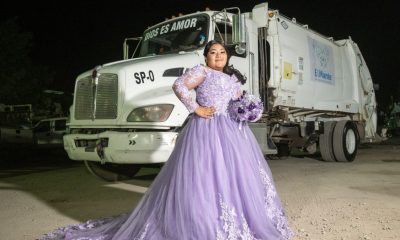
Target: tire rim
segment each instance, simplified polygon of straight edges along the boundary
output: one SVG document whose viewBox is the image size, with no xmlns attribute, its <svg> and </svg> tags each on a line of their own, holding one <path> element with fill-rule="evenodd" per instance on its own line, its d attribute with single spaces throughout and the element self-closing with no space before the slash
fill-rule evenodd
<svg viewBox="0 0 400 240">
<path fill-rule="evenodd" d="M 349 154 L 351 154 L 355 151 L 356 147 L 356 136 L 354 131 L 352 130 L 354 129 L 349 129 L 346 134 L 346 149 Z"/>
</svg>

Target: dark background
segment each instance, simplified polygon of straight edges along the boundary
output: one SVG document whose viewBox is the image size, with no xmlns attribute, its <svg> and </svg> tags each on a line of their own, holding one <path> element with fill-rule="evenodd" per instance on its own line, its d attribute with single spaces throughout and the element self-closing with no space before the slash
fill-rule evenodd
<svg viewBox="0 0 400 240">
<path fill-rule="evenodd" d="M 245 0 L 241 1 L 230 0 L 210 1 L 190 1 L 186 0 L 164 1 L 107 1 L 106 3 L 98 1 L 65 1 L 61 0 L 50 3 L 43 3 L 39 1 L 25 2 L 12 2 L 1 1 L 0 6 L 0 25 L 11 19 L 19 26 L 19 33 L 28 33 L 32 35 L 28 56 L 32 63 L 45 68 L 50 77 L 42 87 L 72 93 L 76 76 L 82 72 L 104 63 L 122 59 L 122 45 L 125 38 L 139 36 L 147 27 L 162 21 L 167 17 L 181 13 L 185 14 L 204 10 L 206 6 L 213 10 L 220 10 L 226 7 L 240 7 L 242 12 L 251 11 L 254 5 L 264 1 Z M 400 88 L 398 73 L 399 66 L 400 22 L 398 15 L 399 8 L 396 1 L 377 1 L 373 2 L 359 1 L 314 1 L 300 0 L 294 1 L 272 0 L 268 2 L 270 8 L 279 10 L 281 14 L 296 18 L 299 23 L 308 24 L 310 28 L 335 39 L 341 39 L 350 36 L 359 46 L 370 70 L 374 82 L 379 84 L 380 88 L 377 94 L 378 103 L 381 110 L 387 110 L 393 100 L 399 100 Z"/>
</svg>

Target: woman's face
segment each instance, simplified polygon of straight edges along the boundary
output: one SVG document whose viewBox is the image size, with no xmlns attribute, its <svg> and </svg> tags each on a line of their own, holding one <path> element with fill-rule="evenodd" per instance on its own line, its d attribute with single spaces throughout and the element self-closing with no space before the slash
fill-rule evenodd
<svg viewBox="0 0 400 240">
<path fill-rule="evenodd" d="M 207 54 L 206 58 L 206 62 L 207 66 L 213 69 L 220 71 L 222 71 L 227 62 L 227 53 L 224 47 L 220 44 L 216 43 L 211 46 Z"/>
</svg>

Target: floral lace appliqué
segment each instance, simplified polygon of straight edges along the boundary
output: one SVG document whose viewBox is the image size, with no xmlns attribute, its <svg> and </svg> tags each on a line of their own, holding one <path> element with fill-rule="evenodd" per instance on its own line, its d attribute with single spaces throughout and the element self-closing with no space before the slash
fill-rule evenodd
<svg viewBox="0 0 400 240">
<path fill-rule="evenodd" d="M 71 225 L 64 227 L 59 228 L 56 230 L 41 237 L 40 240 L 60 240 L 65 239 L 65 234 L 68 232 L 80 231 L 92 229 L 98 227 L 107 223 L 113 220 L 114 216 L 109 218 L 104 218 L 96 220 L 89 220 L 83 223 Z M 103 240 L 107 238 L 109 236 L 105 235 L 101 235 L 103 236 L 91 237 L 85 237 L 75 238 L 78 240 Z"/>
<path fill-rule="evenodd" d="M 262 166 L 260 161 L 259 164 L 259 171 L 263 185 L 264 185 L 265 193 L 264 199 L 265 201 L 265 210 L 268 217 L 275 222 L 277 230 L 282 234 L 282 239 L 289 239 L 293 234 L 291 230 L 289 229 L 285 215 L 282 209 L 277 207 L 276 203 L 274 201 L 277 196 L 277 193 L 274 185 L 271 179 L 268 174 Z"/>
<path fill-rule="evenodd" d="M 227 108 L 231 99 L 235 99 L 240 96 L 240 88 L 241 84 L 238 80 L 235 75 L 230 76 L 220 71 L 215 70 L 199 65 L 197 65 L 187 71 L 174 82 L 173 89 L 176 95 L 191 113 L 199 106 L 210 107 L 215 107 L 216 110 L 215 115 L 227 115 Z M 192 98 L 191 92 L 194 88 L 196 92 L 196 99 Z"/>
<path fill-rule="evenodd" d="M 242 225 L 240 229 L 239 225 L 237 221 L 237 216 L 235 208 L 228 205 L 228 203 L 224 202 L 220 194 L 220 201 L 221 214 L 219 218 L 222 222 L 222 230 L 218 226 L 216 240 L 260 240 L 255 238 L 249 227 L 247 222 L 242 213 L 241 218 Z"/>
<path fill-rule="evenodd" d="M 139 236 L 134 238 L 133 240 L 145 240 L 148 230 L 149 224 L 146 224 L 145 228 L 139 235 Z"/>
<path fill-rule="evenodd" d="M 227 110 L 230 100 L 235 99 L 238 91 L 239 93 L 241 84 L 238 81 L 235 75 L 230 76 L 222 72 L 210 69 L 205 80 L 202 84 L 200 84 L 196 90 L 198 103 L 202 106 L 211 106 L 215 107 L 217 115 L 223 115 L 227 116 L 228 114 Z"/>
<path fill-rule="evenodd" d="M 199 106 L 197 102 L 192 98 L 191 94 L 191 90 L 195 88 L 204 81 L 205 75 L 206 75 L 204 67 L 200 65 L 199 65 L 187 70 L 183 75 L 176 79 L 172 87 L 176 95 L 184 105 L 185 105 L 189 112 L 192 112 Z"/>
</svg>

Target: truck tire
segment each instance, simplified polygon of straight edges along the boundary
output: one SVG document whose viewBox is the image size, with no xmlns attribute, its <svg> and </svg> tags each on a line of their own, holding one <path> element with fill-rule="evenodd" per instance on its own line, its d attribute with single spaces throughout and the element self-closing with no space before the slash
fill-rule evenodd
<svg viewBox="0 0 400 240">
<path fill-rule="evenodd" d="M 275 144 L 277 148 L 277 157 L 280 159 L 287 159 L 289 157 L 291 149 L 290 148 L 288 143 L 277 143 Z"/>
<path fill-rule="evenodd" d="M 334 129 L 333 136 L 333 150 L 335 157 L 336 161 L 343 162 L 349 162 L 354 161 L 357 151 L 359 141 L 359 137 L 356 125 L 350 121 L 345 120 L 343 121 L 339 121 L 336 125 Z"/>
<path fill-rule="evenodd" d="M 333 134 L 336 123 L 335 121 L 327 121 L 329 122 L 324 122 L 324 133 L 319 136 L 319 144 L 321 156 L 323 160 L 329 162 L 336 161 L 335 156 L 333 150 Z"/>
<path fill-rule="evenodd" d="M 132 178 L 138 173 L 141 168 L 140 165 L 130 164 L 114 164 L 108 163 L 102 164 L 98 162 L 92 161 L 84 161 L 86 167 L 90 173 L 104 180 L 109 181 L 114 181 L 127 180 Z"/>
</svg>

